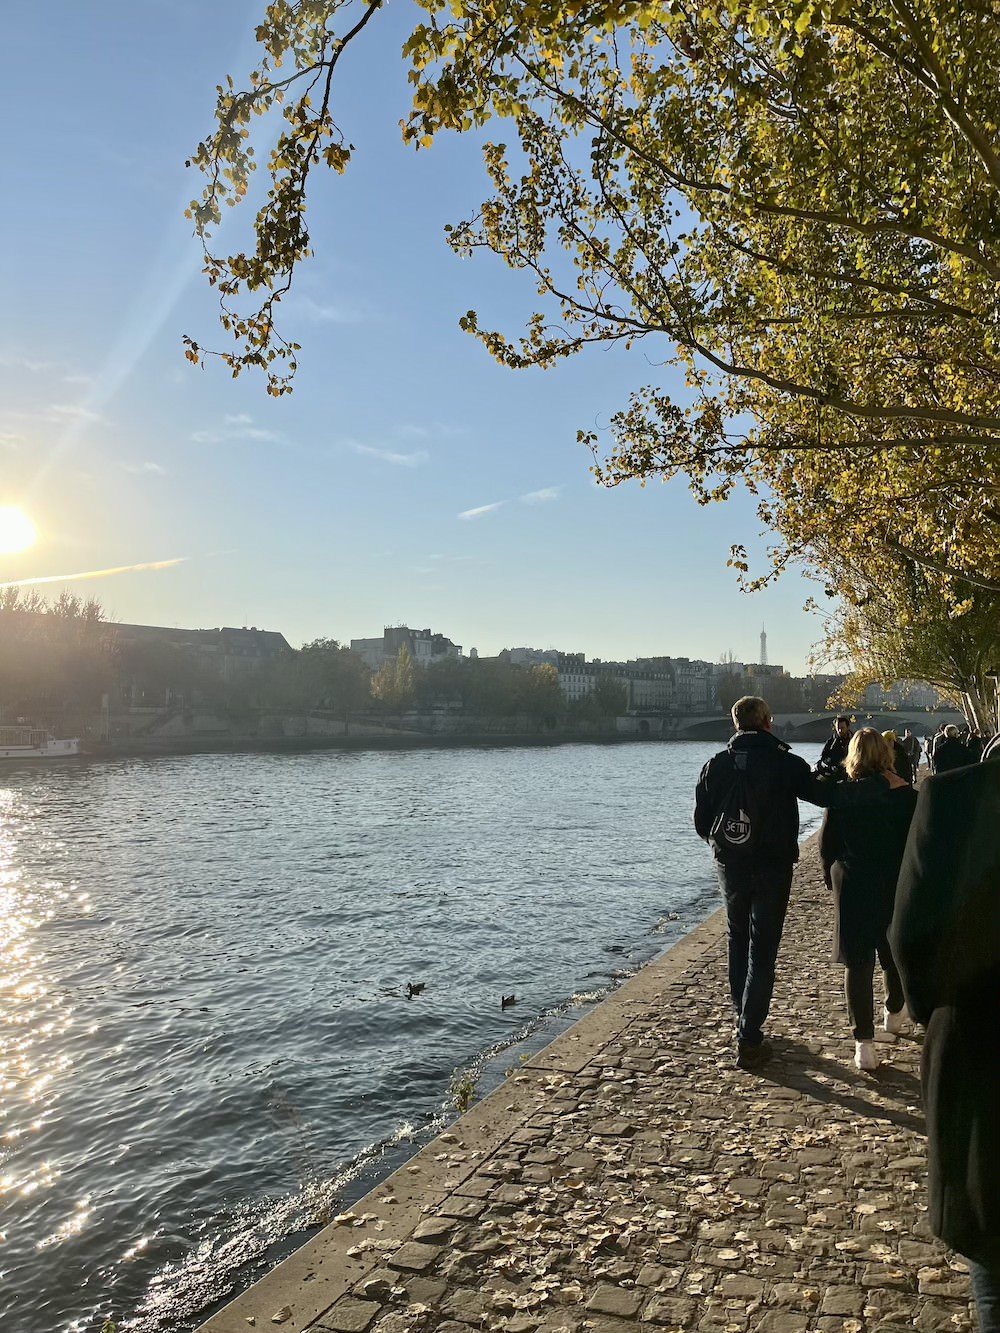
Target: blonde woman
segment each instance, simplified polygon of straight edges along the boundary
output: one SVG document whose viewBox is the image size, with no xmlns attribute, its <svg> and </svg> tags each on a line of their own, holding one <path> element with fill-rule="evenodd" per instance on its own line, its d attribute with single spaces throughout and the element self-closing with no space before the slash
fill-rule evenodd
<svg viewBox="0 0 1000 1333">
<path fill-rule="evenodd" d="M 827 811 L 821 832 L 820 849 L 825 881 L 835 897 L 834 958 L 845 965 L 845 994 L 855 1042 L 855 1065 L 861 1070 L 872 1071 L 879 1065 L 874 1043 L 873 980 L 876 955 L 884 972 L 886 996 L 882 1022 L 886 1034 L 893 1040 L 906 1018 L 901 981 L 886 938 L 893 911 L 896 882 L 917 795 L 911 786 L 895 773 L 893 748 L 875 728 L 863 728 L 852 737 L 845 764 L 848 779 L 856 782 L 880 773 L 890 785 L 887 794 L 877 803 Z"/>
</svg>

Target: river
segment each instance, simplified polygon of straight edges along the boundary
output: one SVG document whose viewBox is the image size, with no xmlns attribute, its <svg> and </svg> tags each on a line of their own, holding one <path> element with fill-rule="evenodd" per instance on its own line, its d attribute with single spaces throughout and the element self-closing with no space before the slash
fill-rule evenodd
<svg viewBox="0 0 1000 1333">
<path fill-rule="evenodd" d="M 196 1325 L 437 1132 L 454 1113 L 449 1086 L 459 1069 L 488 1091 L 520 1055 L 537 1049 L 718 906 L 710 855 L 690 826 L 693 786 L 715 743 L 682 743 L 237 755 L 4 767 L 0 771 L 0 969 L 2 1262 L 0 1327 L 13 1333 L 91 1333 L 108 1316 L 135 1333 L 179 1333 Z M 818 745 L 798 749 L 813 762 Z"/>
</svg>

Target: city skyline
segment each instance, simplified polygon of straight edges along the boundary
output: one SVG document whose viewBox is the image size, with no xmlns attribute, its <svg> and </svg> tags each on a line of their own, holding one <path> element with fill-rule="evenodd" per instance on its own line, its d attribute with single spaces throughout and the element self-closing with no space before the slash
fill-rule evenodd
<svg viewBox="0 0 1000 1333">
<path fill-rule="evenodd" d="M 514 643 L 564 644 L 605 660 L 670 653 L 714 661 L 730 651 L 743 660 L 766 620 L 771 655 L 800 675 L 823 625 L 801 609 L 814 586 L 796 572 L 751 598 L 740 593 L 727 561 L 731 544 L 742 541 L 761 571 L 766 544 L 750 497 L 700 508 L 682 484 L 597 488 L 576 431 L 597 428 L 607 448 L 610 417 L 643 382 L 672 380 L 654 343 L 585 354 L 547 373 L 504 371 L 457 324 L 470 307 L 517 330 L 532 309 L 532 286 L 488 256 L 459 261 L 444 242 L 443 227 L 467 214 L 486 194 L 473 138 L 445 140 L 419 155 L 401 145 L 398 126 L 408 95 L 399 47 L 408 32 L 408 10 L 381 13 L 364 59 L 345 70 L 335 111 L 358 150 L 346 177 L 321 181 L 311 206 L 317 256 L 303 267 L 283 308 L 286 331 L 303 344 L 295 393 L 275 402 L 259 377 L 234 381 L 219 362 L 195 371 L 183 358 L 184 333 L 210 347 L 225 345 L 184 208 L 203 183 L 182 164 L 210 128 L 215 85 L 230 72 L 238 82 L 254 60 L 253 16 L 238 0 L 129 9 L 112 4 L 86 14 L 59 0 L 43 12 L 23 8 L 11 17 L 11 48 L 20 54 L 2 93 L 9 126 L 30 97 L 37 109 L 8 144 L 9 195 L 31 206 L 7 211 L 4 277 L 8 319 L 0 341 L 0 505 L 23 510 L 38 531 L 34 545 L 0 555 L 0 581 L 96 595 L 118 620 L 154 624 L 254 624 L 279 628 L 292 643 L 370 634 L 375 605 L 384 623 L 462 625 L 461 641 L 489 656 Z M 52 103 L 34 97 L 31 83 L 43 60 L 64 94 Z M 248 220 L 237 210 L 221 231 L 235 246 Z M 52 49 L 53 23 L 65 37 Z"/>
</svg>

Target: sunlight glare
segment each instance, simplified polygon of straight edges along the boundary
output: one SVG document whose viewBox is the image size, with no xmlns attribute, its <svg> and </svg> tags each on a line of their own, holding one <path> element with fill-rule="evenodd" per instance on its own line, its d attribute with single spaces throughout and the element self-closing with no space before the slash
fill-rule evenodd
<svg viewBox="0 0 1000 1333">
<path fill-rule="evenodd" d="M 0 554 L 12 554 L 28 549 L 36 541 L 36 530 L 31 520 L 20 508 L 9 506 L 0 506 Z"/>
</svg>

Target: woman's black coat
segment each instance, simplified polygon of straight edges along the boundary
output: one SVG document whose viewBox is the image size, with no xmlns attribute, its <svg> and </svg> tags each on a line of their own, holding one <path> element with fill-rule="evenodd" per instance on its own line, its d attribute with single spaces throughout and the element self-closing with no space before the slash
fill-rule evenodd
<svg viewBox="0 0 1000 1333">
<path fill-rule="evenodd" d="M 892 917 L 896 881 L 917 796 L 909 786 L 891 789 L 878 804 L 827 810 L 820 834 L 820 853 L 825 872 L 835 896 L 833 957 L 847 965 L 862 964 L 883 939 Z"/>
<path fill-rule="evenodd" d="M 986 763 L 930 778 L 922 786 L 901 870 L 890 940 L 912 1017 L 927 1027 L 922 1056 L 922 1076 L 928 1135 L 930 1224 L 934 1232 L 965 1257 L 993 1266 L 1000 1264 L 1000 765 Z"/>
</svg>

